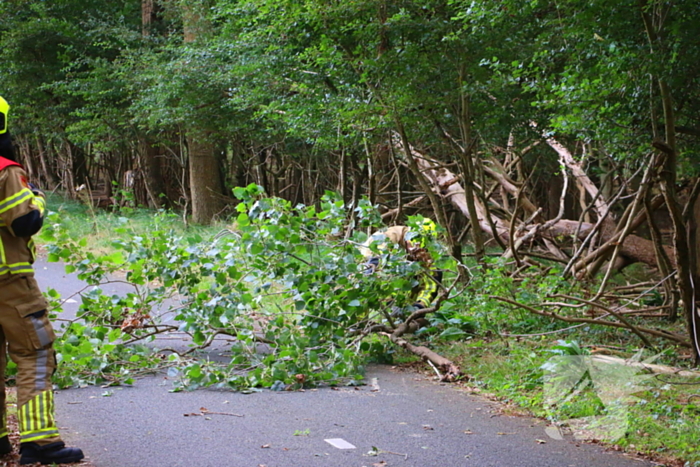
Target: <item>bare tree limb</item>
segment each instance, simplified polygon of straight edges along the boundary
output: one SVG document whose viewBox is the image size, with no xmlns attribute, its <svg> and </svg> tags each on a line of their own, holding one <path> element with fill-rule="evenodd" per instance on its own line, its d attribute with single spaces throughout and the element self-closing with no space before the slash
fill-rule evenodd
<svg viewBox="0 0 700 467">
<path fill-rule="evenodd" d="M 612 327 L 630 329 L 625 324 L 601 319 L 581 318 L 567 317 L 551 312 L 542 311 L 535 308 L 504 297 L 494 296 L 489 297 L 527 310 L 538 315 L 555 319 L 570 323 L 585 323 Z M 681 346 L 691 348 L 691 344 L 687 340 L 680 336 L 660 330 L 641 327 L 635 328 L 641 332 L 654 336 L 670 340 Z"/>
<path fill-rule="evenodd" d="M 573 300 L 581 302 L 586 304 L 590 306 L 599 308 L 603 310 L 617 318 L 620 322 L 624 324 L 633 332 L 650 348 L 654 348 L 654 345 L 632 324 L 621 315 L 615 311 L 596 302 L 575 297 L 563 294 L 558 294 L 553 296 L 553 298 L 560 297 L 569 300 Z"/>
<path fill-rule="evenodd" d="M 595 201 L 595 210 L 599 218 L 606 216 L 609 211 L 609 206 L 599 195 L 599 190 L 590 179 L 583 169 L 580 162 L 576 161 L 570 151 L 553 137 L 545 135 L 545 139 L 548 145 L 558 153 L 566 166 L 571 170 L 572 174 L 575 179 Z"/>
</svg>

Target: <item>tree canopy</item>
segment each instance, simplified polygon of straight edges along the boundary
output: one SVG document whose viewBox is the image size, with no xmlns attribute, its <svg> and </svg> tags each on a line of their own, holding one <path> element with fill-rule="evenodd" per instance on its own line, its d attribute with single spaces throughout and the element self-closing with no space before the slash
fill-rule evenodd
<svg viewBox="0 0 700 467">
<path fill-rule="evenodd" d="M 562 277 L 602 278 L 599 299 L 612 272 L 637 261 L 666 276 L 664 304 L 672 321 L 682 309 L 690 339 L 682 342 L 698 351 L 694 283 L 700 283 L 699 241 L 694 233 L 698 211 L 700 111 L 698 60 L 700 11 L 692 0 L 550 1 L 432 0 L 428 1 L 150 0 L 65 0 L 50 2 L 31 0 L 0 3 L 0 48 L 2 93 L 12 106 L 10 124 L 23 164 L 40 185 L 114 209 L 127 203 L 178 210 L 198 223 L 234 218 L 245 203 L 235 188 L 256 186 L 287 209 L 319 209 L 335 191 L 346 221 L 333 235 L 356 236 L 367 202 L 385 224 L 400 223 L 417 215 L 435 218 L 441 226 L 453 259 L 462 262 L 462 247 L 473 248 L 478 263 L 485 264 L 485 248 L 495 248 L 520 271 L 533 264 L 532 255 L 561 265 Z"/>
</svg>

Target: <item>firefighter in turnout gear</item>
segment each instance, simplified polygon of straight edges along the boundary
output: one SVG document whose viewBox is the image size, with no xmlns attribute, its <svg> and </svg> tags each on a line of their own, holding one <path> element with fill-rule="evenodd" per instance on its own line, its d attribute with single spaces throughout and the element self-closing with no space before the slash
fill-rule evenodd
<svg viewBox="0 0 700 467">
<path fill-rule="evenodd" d="M 45 209 L 45 199 L 43 193 L 27 181 L 27 174 L 21 165 L 16 162 L 8 127 L 9 104 L 0 96 L 0 455 L 8 454 L 13 450 L 8 435 L 5 404 L 5 373 L 7 353 L 17 366 L 16 384 L 21 451 L 20 464 L 55 464 L 76 462 L 84 457 L 80 449 L 68 447 L 61 441 L 54 417 L 54 398 L 51 378 L 56 367 L 56 360 L 53 345 L 55 335 L 47 313 L 47 304 L 35 280 L 32 266 L 35 250 L 32 238 L 41 228 Z"/>
<path fill-rule="evenodd" d="M 369 246 L 376 241 L 382 241 L 378 248 L 380 251 L 385 249 L 387 240 L 405 250 L 409 261 L 416 261 L 422 266 L 423 270 L 416 278 L 418 284 L 412 292 L 413 309 L 421 309 L 430 307 L 438 292 L 438 285 L 442 280 L 442 272 L 434 266 L 432 257 L 426 247 L 429 240 L 437 237 L 436 226 L 432 220 L 424 218 L 413 229 L 402 225 L 393 226 L 372 235 L 362 247 L 361 252 L 367 260 L 365 274 L 372 274 L 379 264 L 379 258 L 373 254 Z M 402 310 L 397 310 L 400 315 Z"/>
</svg>

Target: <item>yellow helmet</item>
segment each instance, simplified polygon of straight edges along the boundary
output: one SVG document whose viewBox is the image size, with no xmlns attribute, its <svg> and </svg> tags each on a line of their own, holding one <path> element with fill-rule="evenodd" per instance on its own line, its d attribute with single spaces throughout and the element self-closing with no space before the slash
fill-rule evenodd
<svg viewBox="0 0 700 467">
<path fill-rule="evenodd" d="M 414 247 L 426 248 L 430 242 L 435 240 L 438 234 L 435 222 L 428 218 L 425 218 L 421 216 L 415 216 L 409 223 L 412 232 L 407 235 L 408 239 Z"/>
<path fill-rule="evenodd" d="M 10 107 L 6 100 L 0 95 L 0 134 L 3 134 L 7 132 L 8 124 L 8 116 Z"/>
<path fill-rule="evenodd" d="M 437 237 L 437 227 L 435 223 L 431 219 L 427 218 L 421 218 L 418 224 L 423 234 L 425 234 L 431 237 Z"/>
</svg>

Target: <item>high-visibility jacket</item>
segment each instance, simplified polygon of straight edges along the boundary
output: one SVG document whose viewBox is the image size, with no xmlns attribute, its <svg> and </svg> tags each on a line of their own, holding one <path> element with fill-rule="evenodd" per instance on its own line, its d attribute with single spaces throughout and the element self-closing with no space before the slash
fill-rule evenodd
<svg viewBox="0 0 700 467">
<path fill-rule="evenodd" d="M 61 441 L 55 420 L 51 377 L 56 367 L 55 351 L 53 347 L 55 335 L 46 310 L 47 304 L 34 278 L 33 264 L 35 255 L 34 246 L 31 236 L 18 236 L 13 227 L 25 234 L 40 226 L 45 210 L 45 201 L 42 193 L 30 186 L 26 172 L 20 164 L 0 156 L 0 353 L 0 393 L 4 394 L 5 350 L 17 365 L 16 385 L 17 389 L 17 408 L 21 443 L 32 442 L 43 445 Z M 8 435 L 4 397 L 0 398 L 0 437 Z"/>
<path fill-rule="evenodd" d="M 47 313 L 47 304 L 34 278 L 33 264 L 35 256 L 35 247 L 31 235 L 41 227 L 45 210 L 44 194 L 30 186 L 23 166 L 0 155 L 0 438 L 8 435 L 6 420 L 4 373 L 6 364 L 6 350 L 16 365 L 17 408 L 21 443 L 36 443 L 42 446 L 61 441 L 54 415 L 53 392 L 51 379 L 56 367 L 56 358 L 53 346 L 55 335 Z M 2 155 L 12 155 L 11 141 L 7 128 L 7 116 L 10 105 L 0 96 L 0 136 Z"/>
<path fill-rule="evenodd" d="M 27 179 L 27 174 L 21 165 L 0 156 L 0 282 L 6 274 L 19 274 L 27 276 L 32 276 L 34 272 L 32 266 L 35 256 L 35 246 L 31 237 L 17 237 L 12 228 L 12 222 L 36 209 L 42 218 L 45 210 L 45 200 L 42 194 L 31 189 Z"/>
</svg>

